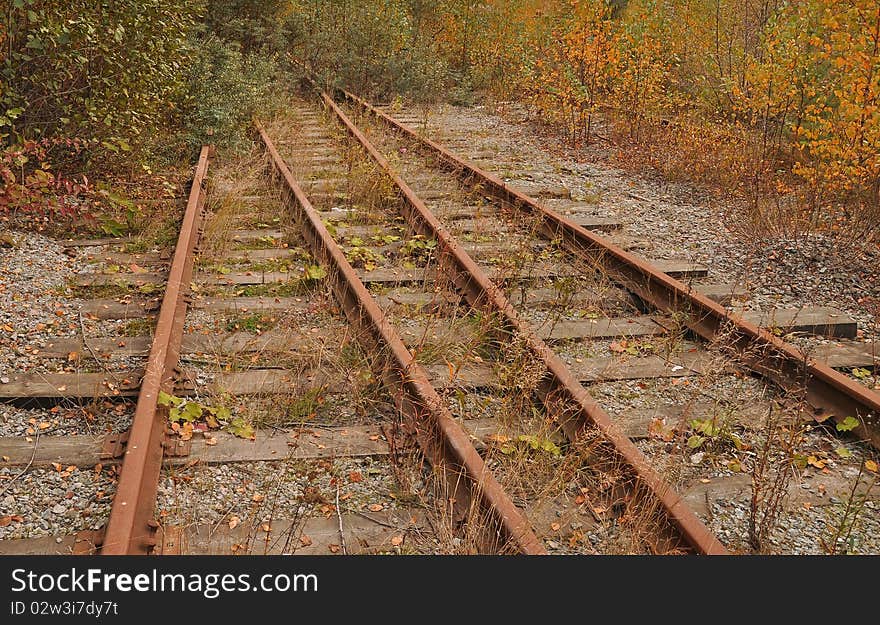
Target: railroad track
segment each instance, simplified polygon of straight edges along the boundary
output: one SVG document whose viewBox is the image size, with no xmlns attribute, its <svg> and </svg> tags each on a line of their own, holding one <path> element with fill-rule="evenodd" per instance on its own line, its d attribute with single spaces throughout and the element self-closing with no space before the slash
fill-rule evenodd
<svg viewBox="0 0 880 625">
<path fill-rule="evenodd" d="M 693 506 L 700 501 L 679 492 L 698 481 L 690 462 L 667 458 L 670 438 L 696 422 L 707 439 L 718 423 L 755 430 L 773 410 L 837 419 L 856 418 L 855 433 L 876 445 L 877 395 L 724 307 L 736 289 L 711 283 L 704 268 L 685 260 L 656 263 L 634 256 L 640 242 L 615 234 L 616 222 L 584 213 L 562 217 L 351 94 L 294 102 L 288 119 L 256 128 L 268 165 L 223 168 L 208 190 L 209 149 L 202 150 L 175 251 L 139 253 L 107 248 L 97 254 L 104 263 L 135 267 L 130 275 L 80 275 L 75 284 L 94 293 L 110 288 L 164 293 L 160 305 L 130 298 L 83 301 L 80 314 L 106 320 L 159 312 L 153 337 L 61 339 L 40 349 L 40 357 L 90 361 L 90 372 L 21 375 L 0 387 L 4 401 L 71 406 L 99 402 L 133 412 L 131 425 L 100 435 L 0 439 L 9 484 L 0 488 L 13 493 L 36 472 L 92 475 L 101 500 L 113 502 L 107 522 L 91 518 L 79 533 L 0 541 L 2 553 L 491 553 L 727 553 Z M 846 319 L 818 312 L 790 319 L 777 310 L 774 322 L 795 330 L 847 336 L 853 329 Z M 647 406 L 611 399 L 630 384 L 664 386 L 668 403 Z M 852 346 L 821 355 L 837 368 L 875 366 L 873 355 Z M 141 356 L 139 367 L 113 371 L 114 357 Z M 742 373 L 747 369 L 761 373 L 776 391 Z M 169 409 L 190 415 L 169 428 Z M 748 423 L 727 424 L 731 410 Z"/>
<path fill-rule="evenodd" d="M 337 231 L 351 256 L 362 259 L 365 236 L 374 237 L 376 256 L 384 262 L 399 256 L 398 250 L 417 246 L 406 240 L 407 235 L 436 242 L 440 256 L 431 260 L 438 266 L 452 265 L 453 293 L 436 284 L 430 261 L 424 274 L 413 274 L 407 265 L 386 269 L 401 275 L 400 284 L 427 284 L 432 296 L 405 293 L 419 302 L 454 301 L 463 294 L 468 310 L 496 316 L 502 337 L 521 339 L 537 363 L 538 379 L 530 390 L 543 401 L 548 417 L 576 448 L 579 434 L 593 426 L 614 447 L 615 466 L 627 465 L 633 484 L 647 484 L 654 510 L 662 509 L 663 523 L 676 526 L 679 542 L 702 552 L 712 552 L 711 538 L 700 544 L 701 526 L 675 516 L 680 501 L 673 495 L 665 502 L 657 494 L 673 492 L 647 466 L 659 464 L 654 456 L 649 463 L 616 429 L 634 411 L 618 410 L 613 420 L 597 406 L 576 382 L 595 384 L 628 379 L 659 379 L 699 376 L 717 384 L 707 403 L 688 401 L 641 411 L 642 422 L 628 433 L 644 438 L 646 412 L 675 422 L 720 423 L 719 405 L 734 406 L 746 428 L 768 421 L 774 410 L 789 410 L 802 417 L 842 424 L 873 444 L 877 395 L 833 368 L 876 367 L 876 357 L 869 345 L 844 340 L 855 335 L 855 323 L 837 310 L 773 311 L 745 316 L 733 314 L 720 304 L 737 296 L 735 289 L 703 280 L 706 271 L 687 262 L 650 263 L 620 249 L 631 242 L 595 236 L 587 228 L 614 229 L 609 221 L 582 214 L 579 223 L 564 219 L 432 143 L 352 95 L 342 94 L 351 106 L 345 111 L 325 93 L 320 96 L 357 148 L 366 152 L 380 175 L 395 182 L 391 194 L 399 200 L 396 213 L 381 219 L 375 210 L 351 216 Z M 615 362 L 614 358 L 583 360 L 566 342 L 636 336 L 636 350 L 647 347 L 648 357 Z M 448 377 L 469 391 L 491 388 L 503 361 L 462 364 L 453 357 Z M 803 352 L 770 333 L 771 326 L 778 332 L 816 334 L 844 339 L 821 353 Z M 320 157 L 299 174 L 304 181 L 315 180 L 315 192 L 326 195 L 326 181 L 346 178 Z M 572 322 L 572 293 L 604 300 L 603 318 Z M 685 342 L 661 356 L 654 345 L 638 345 L 639 336 L 674 335 Z M 447 311 L 428 336 L 461 339 Z M 738 397 L 727 398 L 729 381 L 748 379 L 748 371 L 760 373 L 772 385 L 741 383 Z M 348 117 L 366 111 L 381 121 L 383 127 L 372 126 L 362 117 L 357 127 Z M 470 332 L 466 342 L 450 349 L 453 354 L 482 347 Z M 450 386 L 442 364 L 428 367 L 440 386 Z M 329 139 L 316 126 L 304 127 L 306 141 Z M 558 345 L 569 366 L 555 358 L 543 339 Z M 423 330 L 425 320 L 407 319 L 399 322 Z M 631 317 L 619 318 L 621 301 L 629 303 Z M 378 245 L 391 232 L 405 240 Z M 499 349 L 499 335 L 490 333 L 496 357 Z M 611 352 L 621 351 L 619 341 L 611 341 Z M 548 432 L 524 434 L 531 440 Z M 509 405 L 509 397 L 497 398 L 501 405 Z M 572 289 L 571 278 L 584 280 Z M 436 344 L 426 348 L 436 358 Z M 373 147 L 365 133 L 383 148 Z M 423 343 L 427 334 L 415 332 Z"/>
<path fill-rule="evenodd" d="M 497 486 L 468 438 L 410 363 L 412 359 L 332 240 L 301 220 L 288 229 L 282 201 L 266 185 L 262 167 L 255 167 L 243 195 L 234 191 L 243 181 L 227 180 L 233 191 L 215 191 L 205 235 L 200 238 L 209 150 L 201 155 L 175 253 L 136 254 L 91 244 L 117 245 L 120 241 L 83 241 L 102 263 L 130 263 L 150 270 L 124 274 L 96 272 L 75 277 L 76 286 L 102 291 L 155 284 L 164 293 L 153 337 L 59 339 L 40 350 L 41 358 L 93 357 L 103 371 L 14 376 L 3 389 L 5 399 L 32 407 L 37 401 L 69 408 L 111 399 L 134 410 L 130 428 L 105 435 L 59 437 L 34 435 L 0 441 L 7 467 L 19 471 L 4 489 L 26 498 L 27 486 L 16 478 L 95 476 L 101 490 L 87 498 L 114 501 L 107 523 L 72 534 L 2 541 L 3 553 L 359 553 L 381 551 L 543 552 L 540 544 L 505 494 Z M 431 422 L 436 429 L 416 441 L 441 471 L 424 473 L 409 444 L 394 445 L 393 435 L 402 418 Z M 81 309 L 101 318 L 140 317 L 157 303 L 106 299 L 82 302 Z M 235 500 L 217 510 L 201 511 L 192 499 L 224 476 L 233 482 Z M 192 423 L 198 430 L 208 417 L 233 426 L 203 434 L 169 426 L 169 408 L 202 412 Z M 106 357 L 149 353 L 141 370 L 123 370 L 103 362 Z M 465 535 L 454 528 L 467 518 L 473 530 Z M 167 406 L 159 405 L 160 391 L 175 397 Z M 262 333 L 251 327 L 260 323 L 273 328 Z M 384 380 L 394 392 L 374 388 Z M 251 434 L 251 422 L 263 425 Z M 167 273 L 158 269 L 170 259 Z M 124 375 L 124 386 L 112 381 Z"/>
</svg>

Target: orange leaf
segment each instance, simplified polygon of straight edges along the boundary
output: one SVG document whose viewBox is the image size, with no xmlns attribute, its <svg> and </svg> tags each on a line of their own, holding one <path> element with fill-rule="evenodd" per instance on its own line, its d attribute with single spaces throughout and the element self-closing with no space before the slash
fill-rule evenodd
<svg viewBox="0 0 880 625">
<path fill-rule="evenodd" d="M 396 535 L 391 538 L 391 544 L 394 546 L 398 546 L 402 544 L 404 540 L 402 536 Z"/>
<path fill-rule="evenodd" d="M 382 510 L 384 508 L 383 504 L 375 503 L 377 504 L 372 504 L 369 506 L 369 510 L 374 512 L 378 512 Z"/>
<path fill-rule="evenodd" d="M 354 471 L 349 473 L 349 481 L 353 482 L 354 483 L 358 483 L 363 481 L 363 477 L 361 473 Z"/>
<path fill-rule="evenodd" d="M 335 544 L 332 544 L 328 545 L 329 550 L 333 553 L 338 553 L 340 550 L 340 546 Z"/>
<path fill-rule="evenodd" d="M 865 468 L 869 471 L 875 473 L 879 472 L 878 471 L 878 463 L 872 460 L 866 460 L 865 463 Z"/>
<path fill-rule="evenodd" d="M 815 456 L 811 455 L 807 459 L 808 464 L 818 469 L 822 469 L 825 468 L 825 462 L 819 459 Z"/>
<path fill-rule="evenodd" d="M 312 539 L 307 535 L 302 535 L 300 539 L 302 546 L 311 546 L 313 543 Z"/>
</svg>

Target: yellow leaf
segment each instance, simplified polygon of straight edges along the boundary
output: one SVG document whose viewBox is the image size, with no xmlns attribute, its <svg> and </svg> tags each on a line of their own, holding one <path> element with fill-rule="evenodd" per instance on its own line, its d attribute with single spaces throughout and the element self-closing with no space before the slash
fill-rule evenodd
<svg viewBox="0 0 880 625">
<path fill-rule="evenodd" d="M 815 456 L 811 455 L 812 456 L 808 456 L 807 461 L 808 464 L 816 468 L 821 469 L 825 468 L 825 464 L 824 461 L 820 460 Z"/>
<path fill-rule="evenodd" d="M 879 472 L 878 471 L 878 463 L 872 460 L 866 460 L 865 463 L 865 468 L 869 471 L 875 473 Z"/>
</svg>

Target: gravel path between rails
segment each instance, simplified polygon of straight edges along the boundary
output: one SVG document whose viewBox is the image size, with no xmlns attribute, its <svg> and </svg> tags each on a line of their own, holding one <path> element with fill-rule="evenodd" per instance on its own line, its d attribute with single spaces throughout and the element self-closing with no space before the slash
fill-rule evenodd
<svg viewBox="0 0 880 625">
<path fill-rule="evenodd" d="M 26 538 L 49 535 L 64 536 L 88 529 L 99 529 L 106 524 L 115 490 L 114 472 L 106 469 L 99 473 L 91 468 L 78 470 L 74 467 L 61 467 L 60 471 L 53 468 L 32 470 L 15 481 L 8 484 L 8 489 L 0 497 L 0 518 L 11 517 L 11 522 L 5 526 L 0 526 L 0 540 L 8 538 Z M 21 472 L 21 467 L 0 467 L 0 490 L 6 488 L 5 484 Z"/>
</svg>

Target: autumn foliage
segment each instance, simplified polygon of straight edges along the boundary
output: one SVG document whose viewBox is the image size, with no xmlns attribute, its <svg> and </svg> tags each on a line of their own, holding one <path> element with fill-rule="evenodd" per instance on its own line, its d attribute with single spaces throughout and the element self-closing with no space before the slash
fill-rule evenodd
<svg viewBox="0 0 880 625">
<path fill-rule="evenodd" d="M 834 227 L 843 220 L 867 230 L 880 226 L 880 5 L 874 0 L 635 0 L 611 2 L 604 0 L 473 2 L 449 0 L 458 8 L 434 19 L 440 45 L 455 65 L 468 71 L 472 83 L 503 95 L 523 98 L 540 118 L 559 129 L 575 146 L 593 141 L 599 121 L 616 139 L 648 143 L 659 149 L 644 151 L 650 165 L 673 177 L 693 177 L 732 190 L 749 200 L 755 222 L 767 227 L 783 227 L 791 220 L 814 227 Z"/>
</svg>

